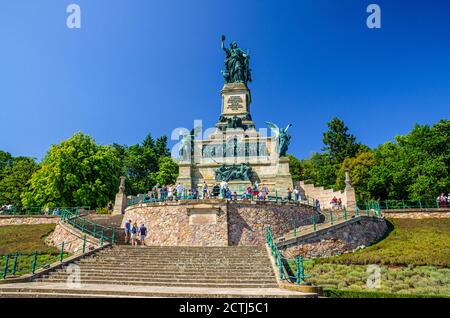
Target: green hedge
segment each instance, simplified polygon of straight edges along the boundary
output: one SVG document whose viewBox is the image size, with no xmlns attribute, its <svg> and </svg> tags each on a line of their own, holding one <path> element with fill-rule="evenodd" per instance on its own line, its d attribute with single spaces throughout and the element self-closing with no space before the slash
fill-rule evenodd
<svg viewBox="0 0 450 318">
<path fill-rule="evenodd" d="M 324 288 L 324 296 L 331 298 L 450 298 L 450 296 L 440 295 L 428 295 L 406 294 L 391 293 L 381 292 L 354 291 L 348 290 L 341 290 L 328 288 Z"/>
</svg>

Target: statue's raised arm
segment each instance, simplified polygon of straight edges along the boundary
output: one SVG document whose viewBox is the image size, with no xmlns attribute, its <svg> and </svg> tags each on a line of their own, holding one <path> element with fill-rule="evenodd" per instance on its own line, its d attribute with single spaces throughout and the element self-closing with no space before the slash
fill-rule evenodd
<svg viewBox="0 0 450 318">
<path fill-rule="evenodd" d="M 221 49 L 226 52 L 229 50 L 226 48 L 225 47 L 224 42 L 226 38 L 225 35 L 221 35 Z"/>
</svg>

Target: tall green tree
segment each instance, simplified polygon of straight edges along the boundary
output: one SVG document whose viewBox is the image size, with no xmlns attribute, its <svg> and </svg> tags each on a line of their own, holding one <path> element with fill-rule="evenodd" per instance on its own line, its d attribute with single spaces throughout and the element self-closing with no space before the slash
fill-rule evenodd
<svg viewBox="0 0 450 318">
<path fill-rule="evenodd" d="M 22 203 L 26 206 L 43 206 L 47 205 L 58 206 L 88 206 L 92 208 L 103 207 L 113 198 L 118 189 L 120 168 L 120 162 L 111 146 L 97 145 L 91 136 L 76 133 L 70 138 L 57 145 L 53 145 L 42 160 L 41 167 L 33 175 L 30 182 L 30 188 L 23 196 Z"/>
<path fill-rule="evenodd" d="M 341 164 L 338 173 L 337 172 L 336 187 L 338 189 L 344 189 L 345 185 L 345 171 L 348 167 L 350 170 L 350 177 L 352 181 L 352 185 L 356 190 L 357 199 L 361 201 L 366 201 L 372 198 L 371 194 L 368 188 L 368 181 L 370 174 L 371 170 L 375 164 L 374 152 L 370 151 L 359 152 L 355 157 L 346 158 Z"/>
<path fill-rule="evenodd" d="M 362 150 L 366 150 L 368 148 L 361 144 L 356 142 L 356 137 L 348 132 L 348 128 L 343 121 L 336 117 L 334 117 L 328 124 L 328 130 L 323 134 L 324 152 L 329 154 L 330 158 L 333 163 L 338 164 L 342 162 L 347 158 L 355 156 L 358 152 Z"/>
<path fill-rule="evenodd" d="M 135 195 L 139 193 L 147 193 L 156 183 L 167 184 L 166 182 L 160 182 L 163 180 L 172 180 L 166 174 L 168 171 L 161 173 L 158 171 L 162 168 L 166 169 L 170 164 L 168 160 L 164 159 L 162 167 L 161 165 L 160 159 L 171 156 L 167 144 L 167 136 L 162 136 L 156 139 L 156 143 L 149 133 L 145 138 L 142 143 L 122 148 L 117 145 L 115 147 L 117 152 L 123 154 L 123 166 L 122 170 L 127 178 L 127 193 Z"/>
<path fill-rule="evenodd" d="M 0 150 L 0 178 L 1 178 L 3 171 L 6 167 L 11 165 L 13 161 L 13 158 L 11 154 L 7 152 L 3 151 Z"/>
<path fill-rule="evenodd" d="M 170 157 L 165 156 L 167 157 L 161 157 L 159 160 L 159 169 L 157 173 L 156 174 L 156 178 L 157 182 L 161 185 L 164 185 L 175 184 L 176 180 L 178 176 L 178 164 Z"/>
<path fill-rule="evenodd" d="M 395 143 L 388 142 L 376 148 L 375 153 L 376 165 L 371 169 L 368 184 L 369 190 L 374 198 L 387 199 L 406 199 L 415 200 L 424 199 L 433 200 L 439 193 L 448 191 L 450 187 L 450 120 L 442 120 L 431 127 L 427 125 L 415 125 L 411 132 L 403 136 L 396 136 Z"/>
<path fill-rule="evenodd" d="M 12 204 L 17 206 L 21 204 L 21 195 L 29 189 L 29 182 L 34 172 L 38 169 L 38 165 L 34 159 L 30 158 L 22 157 L 17 157 L 19 158 L 14 158 L 13 163 L 5 167 L 3 171 L 3 178 L 0 179 L 0 204 Z"/>
</svg>

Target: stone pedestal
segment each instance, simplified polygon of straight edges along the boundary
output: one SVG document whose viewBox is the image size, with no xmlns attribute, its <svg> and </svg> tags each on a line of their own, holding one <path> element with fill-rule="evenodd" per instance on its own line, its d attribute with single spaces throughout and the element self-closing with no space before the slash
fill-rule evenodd
<svg viewBox="0 0 450 318">
<path fill-rule="evenodd" d="M 127 197 L 125 193 L 125 182 L 126 178 L 121 176 L 120 181 L 119 191 L 116 195 L 114 209 L 112 214 L 115 215 L 122 215 L 127 207 Z"/>
<path fill-rule="evenodd" d="M 283 194 L 287 194 L 287 190 L 289 187 L 292 191 L 293 189 L 293 183 L 289 168 L 289 158 L 287 157 L 281 157 L 278 161 L 276 177 L 275 179 L 276 181 L 276 189 L 273 190 L 275 190 L 279 193 Z"/>
<path fill-rule="evenodd" d="M 349 169 L 345 169 L 345 182 L 346 186 L 344 192 L 346 200 L 346 206 L 348 211 L 355 211 L 356 209 L 356 195 L 355 190 L 352 185 L 349 173 Z"/>
<path fill-rule="evenodd" d="M 222 166 L 238 166 L 243 163 L 252 168 L 252 175 L 251 180 L 241 180 L 236 177 L 228 182 L 231 191 L 242 195 L 248 186 L 257 181 L 260 186 L 265 183 L 272 195 L 286 196 L 288 188 L 293 188 L 292 178 L 289 169 L 289 161 L 287 157 L 279 158 L 275 149 L 277 140 L 257 131 L 252 120 L 250 112 L 251 96 L 250 91 L 245 83 L 229 83 L 224 85 L 221 91 L 222 101 L 221 114 L 215 130 L 209 134 L 206 140 L 195 139 L 192 145 L 193 149 L 193 158 L 179 160 L 179 175 L 177 182 L 187 189 L 197 188 L 200 194 L 202 193 L 202 185 L 205 180 L 209 190 L 220 183 L 216 178 L 215 170 Z"/>
<path fill-rule="evenodd" d="M 127 206 L 127 198 L 125 193 L 117 193 L 116 195 L 114 209 L 112 214 L 114 215 L 118 215 L 123 214 Z"/>
<path fill-rule="evenodd" d="M 251 96 L 250 91 L 244 83 L 230 83 L 224 85 L 221 91 L 222 100 L 221 115 L 221 119 L 215 126 L 222 129 L 228 125 L 228 120 L 230 120 L 234 117 L 239 117 L 242 122 L 242 124 L 249 128 L 254 128 L 254 124 L 251 118 L 250 113 Z"/>
<path fill-rule="evenodd" d="M 192 164 L 189 162 L 180 162 L 179 165 L 179 175 L 176 182 L 182 184 L 185 189 L 191 189 L 193 188 L 192 179 Z"/>
</svg>

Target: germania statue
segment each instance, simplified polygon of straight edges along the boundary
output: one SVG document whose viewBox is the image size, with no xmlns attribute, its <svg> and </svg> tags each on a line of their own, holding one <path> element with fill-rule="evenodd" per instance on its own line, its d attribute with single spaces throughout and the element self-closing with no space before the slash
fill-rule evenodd
<svg viewBox="0 0 450 318">
<path fill-rule="evenodd" d="M 239 48 L 236 42 L 233 41 L 228 49 L 224 45 L 225 37 L 223 34 L 221 37 L 221 47 L 225 53 L 225 70 L 221 70 L 224 77 L 225 83 L 243 83 L 247 84 L 247 82 L 252 81 L 251 74 L 251 70 L 249 66 L 249 61 L 250 57 L 248 53 Z"/>
</svg>

